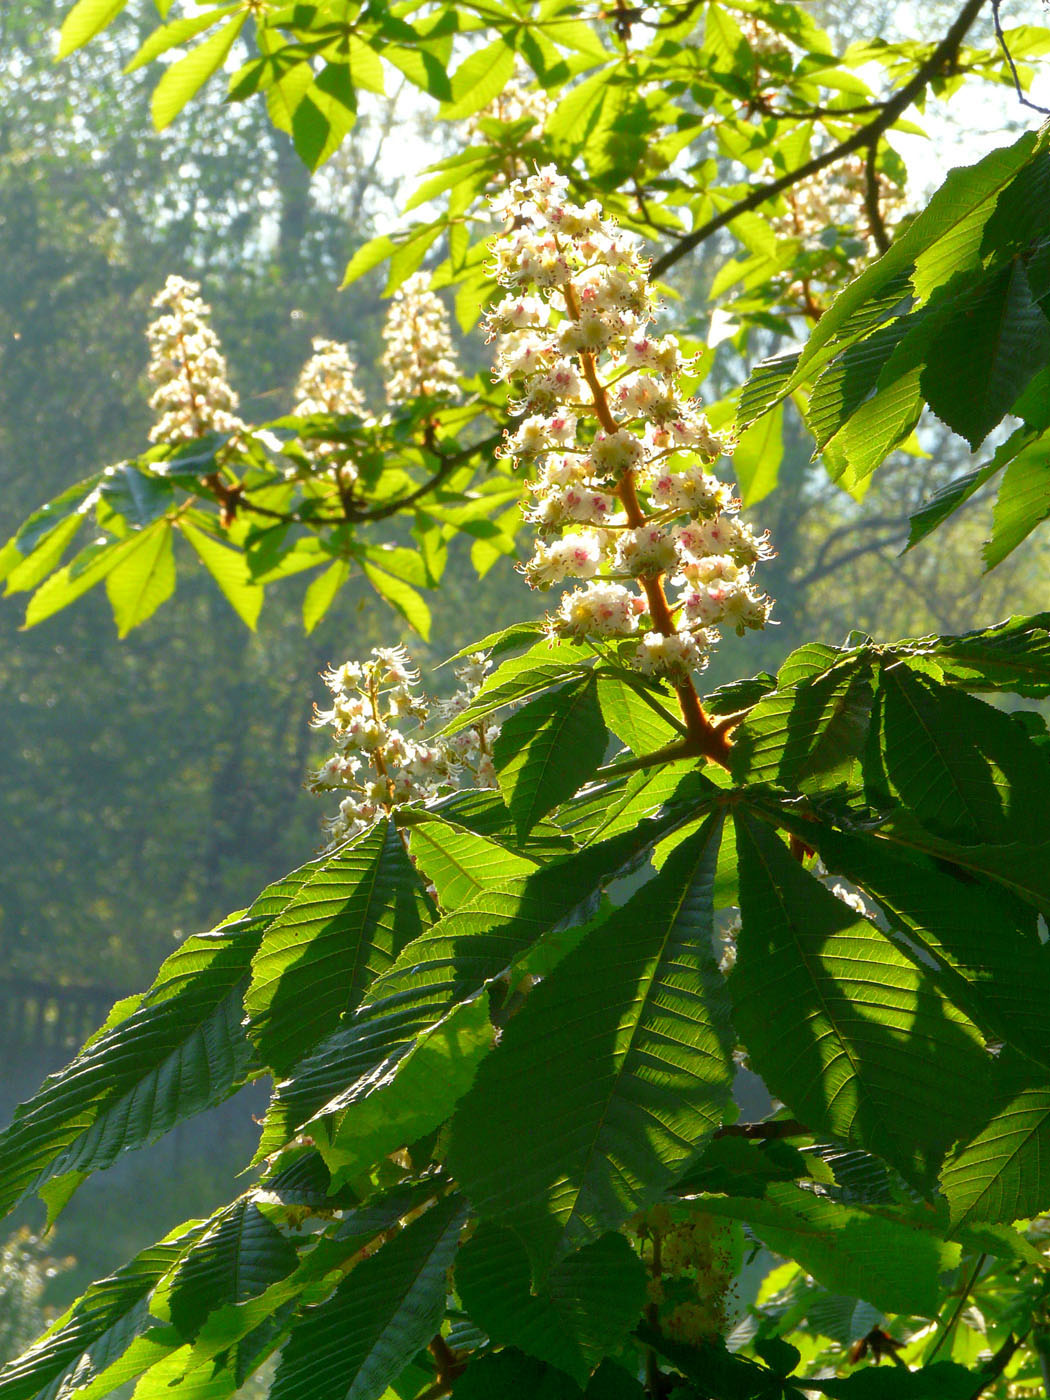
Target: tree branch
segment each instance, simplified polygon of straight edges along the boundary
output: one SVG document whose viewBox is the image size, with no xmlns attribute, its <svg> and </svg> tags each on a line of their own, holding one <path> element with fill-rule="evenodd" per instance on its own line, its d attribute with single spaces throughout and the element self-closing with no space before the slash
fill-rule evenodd
<svg viewBox="0 0 1050 1400">
<path fill-rule="evenodd" d="M 965 36 L 986 0 L 967 0 L 947 33 L 905 86 L 885 104 L 879 116 L 830 150 L 779 178 L 757 187 L 734 205 L 718 214 L 686 236 L 653 263 L 651 275 L 658 278 L 689 252 L 740 215 L 757 208 L 775 195 L 856 151 L 876 143 L 928 85 L 955 57 Z"/>
<path fill-rule="evenodd" d="M 878 176 L 876 166 L 878 154 L 879 141 L 877 137 L 868 147 L 865 165 L 865 180 L 864 203 L 869 222 L 869 229 L 880 255 L 888 251 L 891 241 L 883 219 L 879 203 L 879 193 Z"/>
<path fill-rule="evenodd" d="M 1021 104 L 1041 114 L 1050 115 L 1050 109 L 1034 103 L 1025 96 L 1015 62 L 1007 44 L 1000 20 L 1001 0 L 992 0 L 993 21 L 996 37 L 1010 70 L 1018 99 Z"/>
</svg>

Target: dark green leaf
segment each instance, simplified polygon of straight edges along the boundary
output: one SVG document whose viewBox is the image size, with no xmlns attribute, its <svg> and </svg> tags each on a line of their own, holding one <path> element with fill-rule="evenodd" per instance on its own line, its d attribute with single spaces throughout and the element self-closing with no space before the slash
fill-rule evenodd
<svg viewBox="0 0 1050 1400">
<path fill-rule="evenodd" d="M 943 421 L 966 439 L 974 450 L 1010 409 L 1032 376 L 1050 358 L 1050 325 L 1033 296 L 1021 261 L 1016 259 L 981 282 L 967 295 L 953 299 L 952 316 L 941 323 L 930 345 L 920 384 L 928 403 Z"/>
<path fill-rule="evenodd" d="M 857 1207 L 843 1205 L 789 1183 L 770 1183 L 765 1199 L 703 1197 L 703 1210 L 720 1217 L 745 1221 L 770 1250 L 796 1261 L 829 1291 L 866 1299 L 884 1311 L 934 1316 L 941 1304 L 940 1272 L 958 1261 L 958 1249 L 912 1227 Z"/>
<path fill-rule="evenodd" d="M 996 1098 L 993 1113 L 976 1134 L 959 1144 L 944 1166 L 940 1182 L 949 1202 L 953 1227 L 984 1221 L 1007 1222 L 1040 1214 L 1050 1206 L 1050 1092 L 1045 1071 L 1010 1050 L 1004 1050 L 997 1066 Z"/>
<path fill-rule="evenodd" d="M 356 1006 L 374 978 L 391 967 L 398 953 L 424 927 L 425 907 L 417 878 L 393 822 L 383 819 L 320 865 L 267 930 L 252 966 L 252 981 L 246 997 L 250 1034 L 266 1060 L 281 1073 L 289 1071 L 304 1053 L 337 1028 L 341 1017 Z"/>
<path fill-rule="evenodd" d="M 988 1062 L 978 1030 L 875 927 L 798 865 L 781 840 L 739 808 L 736 815 L 742 921 L 736 964 L 730 976 L 735 1023 L 757 1073 L 808 1127 L 882 1156 L 918 1186 L 929 1186 L 949 1145 L 972 1118 L 971 1105 L 987 1080 Z"/>
<path fill-rule="evenodd" d="M 307 1311 L 292 1330 L 270 1391 L 271 1400 L 377 1400 L 437 1331 L 444 1310 L 447 1270 L 454 1256 L 465 1214 L 461 1201 L 452 1196 L 438 1202 L 375 1253 L 358 1264 L 327 1301 Z"/>
<path fill-rule="evenodd" d="M 296 1249 L 251 1201 L 243 1197 L 220 1213 L 206 1232 L 182 1257 L 171 1281 L 168 1304 L 172 1321 L 185 1337 L 193 1339 L 209 1314 L 220 1307 L 240 1304 L 263 1293 L 273 1283 L 285 1278 L 296 1266 L 298 1258 Z"/>
<path fill-rule="evenodd" d="M 521 837 L 527 834 L 539 819 L 574 794 L 601 764 L 607 745 L 607 732 L 599 703 L 594 676 L 586 675 L 536 697 L 507 718 L 493 747 L 493 758 L 499 774 L 500 787 Z"/>
<path fill-rule="evenodd" d="M 582 1386 L 605 1355 L 618 1350 L 637 1321 L 646 1300 L 646 1274 L 640 1260 L 622 1235 L 605 1235 L 552 1268 L 540 1293 L 530 1292 L 529 1258 L 523 1245 L 512 1231 L 483 1223 L 461 1252 L 456 1265 L 456 1288 L 471 1317 L 494 1342 L 515 1347 L 566 1372 Z"/>
<path fill-rule="evenodd" d="M 702 831 L 674 851 L 660 875 L 599 925 L 536 987 L 507 1026 L 498 1049 L 482 1064 L 474 1089 L 460 1105 L 452 1127 L 449 1162 L 480 1215 L 517 1229 L 540 1276 L 562 1256 L 658 1199 L 719 1124 L 732 1078 L 728 1028 L 712 946 L 712 892 L 720 819 L 713 816 Z"/>
<path fill-rule="evenodd" d="M 902 803 L 933 835 L 966 844 L 1029 840 L 1033 830 L 1050 830 L 1050 766 L 1038 746 L 1031 743 L 1009 716 L 973 696 L 941 684 L 899 663 L 883 667 L 878 694 L 878 718 L 872 729 L 873 746 L 866 764 L 865 778 L 871 800 L 877 804 L 889 797 Z"/>
</svg>

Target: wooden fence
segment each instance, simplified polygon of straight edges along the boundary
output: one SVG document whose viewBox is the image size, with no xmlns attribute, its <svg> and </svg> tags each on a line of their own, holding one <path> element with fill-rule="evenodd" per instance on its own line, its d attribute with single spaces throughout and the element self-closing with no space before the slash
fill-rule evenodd
<svg viewBox="0 0 1050 1400">
<path fill-rule="evenodd" d="M 113 1004 L 124 994 L 120 989 L 105 986 L 63 985 L 20 977 L 0 977 L 0 1046 L 7 1051 L 50 1048 L 74 1052 L 104 1020 Z"/>
</svg>

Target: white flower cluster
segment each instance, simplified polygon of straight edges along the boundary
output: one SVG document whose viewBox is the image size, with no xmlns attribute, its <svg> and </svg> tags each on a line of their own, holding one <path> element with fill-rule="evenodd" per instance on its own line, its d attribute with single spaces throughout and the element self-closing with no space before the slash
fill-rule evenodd
<svg viewBox="0 0 1050 1400">
<path fill-rule="evenodd" d="M 208 322 L 210 307 L 200 298 L 200 284 L 171 274 L 151 303 L 154 308 L 171 307 L 148 326 L 147 335 L 150 352 L 148 376 L 156 388 L 148 404 L 160 416 L 149 434 L 150 442 L 177 443 L 191 441 L 212 431 L 232 434 L 245 426 L 234 414 L 239 399 L 227 381 L 227 363 L 220 349 L 218 339 Z"/>
<path fill-rule="evenodd" d="M 463 710 L 478 689 L 490 664 L 484 655 L 473 656 L 455 673 L 465 686 L 451 701 L 436 707 L 418 688 L 419 676 L 404 648 L 374 648 L 367 663 L 348 661 L 323 673 L 333 700 L 329 709 L 316 708 L 312 726 L 333 730 L 334 752 L 308 777 L 308 787 L 315 792 L 344 792 L 336 815 L 324 823 L 329 849 L 364 830 L 384 813 L 406 803 L 421 800 L 457 786 L 495 787 L 490 747 L 498 727 L 483 723 L 435 744 L 406 734 L 400 726 L 410 722 L 420 731 L 434 709 L 444 717 Z"/>
<path fill-rule="evenodd" d="M 518 76 L 508 81 L 501 91 L 491 102 L 467 122 L 467 136 L 470 141 L 481 134 L 479 123 L 486 119 L 498 121 L 505 124 L 514 124 L 529 118 L 531 123 L 526 135 L 531 138 L 542 130 L 553 109 L 553 104 L 545 91 L 541 88 L 531 87 Z"/>
<path fill-rule="evenodd" d="M 442 302 L 430 288 L 426 274 L 416 272 L 395 291 L 382 335 L 387 348 L 380 363 L 387 374 L 386 394 L 389 404 L 403 403 L 419 397 L 439 397 L 456 393 L 458 371 L 451 339 L 448 314 Z"/>
<path fill-rule="evenodd" d="M 829 227 L 842 227 L 852 232 L 862 229 L 867 222 L 865 200 L 867 181 L 866 161 L 863 155 L 854 153 L 807 177 L 783 192 L 787 212 L 770 218 L 771 225 L 778 236 L 802 238 L 814 243 Z M 888 223 L 899 217 L 904 205 L 904 189 L 880 171 L 877 175 L 877 201 L 883 220 Z M 759 172 L 759 180 L 776 178 L 777 172 L 771 163 L 766 163 Z M 877 251 L 869 229 L 866 241 L 869 255 Z"/>
<path fill-rule="evenodd" d="M 365 417 L 366 408 L 363 396 L 355 384 L 357 369 L 346 344 L 321 337 L 314 337 L 312 341 L 313 354 L 303 367 L 295 388 L 296 402 L 293 413 L 298 416 L 317 414 L 355 414 Z M 353 464 L 336 460 L 343 449 L 339 443 L 312 440 L 300 444 L 315 471 L 339 466 L 342 479 L 349 484 L 356 478 L 356 471 Z"/>
<path fill-rule="evenodd" d="M 682 680 L 703 665 L 723 623 L 741 632 L 766 625 L 771 604 L 751 583 L 754 565 L 773 554 L 766 535 L 758 536 L 738 516 L 732 489 L 709 469 L 726 448 L 694 401 L 683 395 L 680 380 L 688 366 L 675 337 L 650 334 L 653 307 L 645 265 L 634 242 L 593 202 L 582 208 L 566 200 L 567 180 L 548 168 L 511 186 L 492 206 L 510 225 L 493 243 L 495 277 L 509 292 L 487 315 L 490 337 L 500 337 L 496 373 L 524 381 L 524 395 L 513 408 L 525 416 L 505 444 L 512 457 L 534 465 L 534 502 L 526 516 L 539 528 L 535 552 L 524 570 L 530 586 L 544 588 L 575 577 L 589 582 L 563 596 L 550 625 L 557 635 L 631 640 L 627 649 L 638 670 Z M 665 577 L 678 590 L 672 602 L 664 593 Z"/>
</svg>

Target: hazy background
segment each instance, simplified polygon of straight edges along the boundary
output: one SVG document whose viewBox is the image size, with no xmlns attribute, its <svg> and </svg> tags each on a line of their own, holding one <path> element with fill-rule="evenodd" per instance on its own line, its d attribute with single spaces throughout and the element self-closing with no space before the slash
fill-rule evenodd
<svg viewBox="0 0 1050 1400">
<path fill-rule="evenodd" d="M 175 600 L 125 641 L 118 643 L 104 596 L 93 594 L 32 632 L 20 632 L 20 598 L 0 605 L 0 1116 L 64 1061 L 115 997 L 143 986 L 180 936 L 209 926 L 315 852 L 323 806 L 301 790 L 314 739 L 306 724 L 325 664 L 405 639 L 425 666 L 512 618 L 544 610 L 504 560 L 479 585 L 464 555 L 456 555 L 437 599 L 429 647 L 398 635 L 398 621 L 351 585 L 313 636 L 304 638 L 298 615 L 304 581 L 272 590 L 254 636 L 232 614 L 209 581 L 184 569 Z M 290 410 L 294 381 L 316 333 L 348 340 L 376 402 L 382 282 L 374 276 L 335 296 L 347 258 L 364 239 L 392 224 L 410 169 L 446 153 L 454 133 L 376 100 L 339 156 L 312 179 L 256 104 L 228 107 L 206 94 L 160 138 L 149 129 L 150 72 L 118 76 L 141 39 L 135 8 L 75 59 L 53 66 L 53 0 L 2 0 L 0 29 L 0 541 L 37 505 L 99 465 L 142 450 L 149 426 L 144 333 L 151 298 L 169 271 L 202 280 L 247 418 Z M 979 585 L 972 580 L 988 513 L 980 502 L 917 551 L 899 558 L 908 512 L 969 461 L 963 445 L 931 423 L 921 431 L 928 458 L 896 458 L 860 505 L 829 484 L 793 427 L 779 489 L 749 514 L 772 531 L 780 556 L 762 572 L 780 626 L 719 650 L 709 685 L 775 665 L 801 640 L 841 641 L 851 626 L 886 637 L 955 631 L 1046 605 L 1046 549 L 1037 538 Z M 50 1249 L 76 1259 L 46 1285 L 46 1299 L 61 1300 L 172 1225 L 228 1197 L 235 1163 L 245 1160 L 265 1098 L 261 1088 L 180 1129 L 156 1151 L 134 1154 L 84 1188 L 61 1221 Z M 948 117 L 932 106 L 925 117 L 935 141 L 902 145 L 914 169 L 914 200 L 940 181 L 946 163 L 967 163 L 1037 120 L 1001 88 L 979 96 L 969 88 Z M 843 37 L 939 34 L 957 6 L 827 3 L 815 5 Z M 730 245 L 716 244 L 674 270 L 684 321 L 708 325 L 706 290 Z M 726 346 L 712 393 L 740 382 L 747 369 Z M 1003 23 L 1045 22 L 1042 5 L 1006 4 Z M 462 350 L 476 366 L 487 352 L 477 335 Z M 5 1345 L 0 1270 L 0 1352 Z"/>
</svg>

